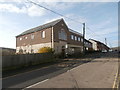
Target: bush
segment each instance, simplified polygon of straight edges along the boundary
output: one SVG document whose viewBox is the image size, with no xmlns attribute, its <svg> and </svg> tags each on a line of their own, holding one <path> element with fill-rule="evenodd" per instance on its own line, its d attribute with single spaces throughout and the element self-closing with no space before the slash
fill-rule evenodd
<svg viewBox="0 0 120 90">
<path fill-rule="evenodd" d="M 48 53 L 53 52 L 52 49 L 53 48 L 47 47 L 43 47 L 42 49 L 41 47 L 38 51 L 38 53 Z"/>
</svg>

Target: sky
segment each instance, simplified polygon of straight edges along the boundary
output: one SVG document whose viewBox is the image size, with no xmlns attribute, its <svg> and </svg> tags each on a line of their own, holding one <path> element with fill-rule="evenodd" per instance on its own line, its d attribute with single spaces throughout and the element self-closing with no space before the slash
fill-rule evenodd
<svg viewBox="0 0 120 90">
<path fill-rule="evenodd" d="M 29 2 L 27 1 L 29 0 L 0 0 L 0 47 L 16 48 L 16 36 L 23 32 L 27 30 L 46 23 L 57 19 L 63 18 L 68 27 L 80 33 L 82 33 L 82 23 L 85 23 L 86 25 L 86 31 L 85 38 L 88 39 L 94 39 L 102 42 L 105 43 L 105 37 L 107 40 L 107 45 L 110 47 L 114 47 L 118 46 L 118 0 L 101 0 L 101 2 L 99 2 L 96 0 L 74 0 L 74 2 L 72 2 L 69 0 L 61 0 L 63 1 L 55 0 L 32 0 L 32 1 L 37 3 L 52 10 L 61 14 L 65 16 L 65 17 L 62 17 L 51 12 L 40 7 Z M 74 21 L 69 19 L 67 19 L 69 18 L 74 19 Z M 67 17 L 69 17 L 68 18 L 64 18 Z"/>
</svg>

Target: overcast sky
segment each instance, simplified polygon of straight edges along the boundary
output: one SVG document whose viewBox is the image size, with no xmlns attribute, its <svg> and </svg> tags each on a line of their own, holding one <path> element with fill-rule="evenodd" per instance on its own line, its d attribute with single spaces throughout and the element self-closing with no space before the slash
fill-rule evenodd
<svg viewBox="0 0 120 90">
<path fill-rule="evenodd" d="M 86 0 L 84 0 L 84 2 L 81 0 L 75 0 L 78 2 L 67 2 L 64 0 L 61 1 L 63 2 L 56 2 L 56 0 L 51 0 L 53 2 L 48 2 L 49 0 L 31 0 L 39 4 L 53 10 L 64 15 L 65 16 L 73 19 L 77 21 L 79 21 L 77 22 L 75 22 L 68 19 L 55 14 L 42 8 L 35 5 L 27 2 L 27 0 L 0 0 L 0 36 L 1 40 L 0 43 L 0 47 L 3 47 L 16 48 L 16 40 L 15 36 L 16 36 L 24 31 L 37 26 L 47 23 L 47 22 L 61 18 L 64 18 L 65 21 L 69 28 L 70 28 L 78 32 L 82 33 L 82 24 L 78 22 L 85 22 L 86 24 L 86 37 L 87 39 L 91 38 L 97 40 L 98 40 L 104 43 L 105 42 L 105 38 L 107 38 L 107 42 L 108 46 L 113 47 L 119 46 L 118 45 L 118 5 L 117 1 L 119 0 L 100 0 L 104 2 L 95 2 L 96 0 L 89 0 L 90 1 L 94 1 L 92 2 L 88 2 L 88 0 Z M 115 2 L 110 2 L 110 1 L 114 1 Z M 42 2 L 42 1 L 46 1 L 46 2 Z M 69 1 L 71 0 L 67 0 Z"/>
</svg>

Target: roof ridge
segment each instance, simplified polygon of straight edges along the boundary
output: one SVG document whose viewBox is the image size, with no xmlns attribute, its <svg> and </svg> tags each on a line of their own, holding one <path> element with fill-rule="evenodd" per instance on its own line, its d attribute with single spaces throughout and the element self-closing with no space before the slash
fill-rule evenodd
<svg viewBox="0 0 120 90">
<path fill-rule="evenodd" d="M 55 20 L 47 23 L 45 24 L 40 25 L 36 27 L 29 29 L 18 35 L 16 37 L 27 34 L 41 30 L 47 28 L 51 26 L 53 26 L 62 20 L 64 19 L 62 18 Z"/>
</svg>

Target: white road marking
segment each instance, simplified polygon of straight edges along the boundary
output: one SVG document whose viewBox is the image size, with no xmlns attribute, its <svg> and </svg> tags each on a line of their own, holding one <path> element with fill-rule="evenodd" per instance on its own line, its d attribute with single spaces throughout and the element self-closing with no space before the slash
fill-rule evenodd
<svg viewBox="0 0 120 90">
<path fill-rule="evenodd" d="M 46 79 L 42 81 L 32 85 L 25 88 L 30 88 L 37 85 L 47 81 L 50 79 Z M 24 89 L 23 88 L 23 90 L 24 90 Z"/>
<path fill-rule="evenodd" d="M 118 69 L 117 72 L 115 76 L 115 80 L 114 81 L 112 89 L 113 88 L 114 89 L 116 84 L 118 73 Z"/>
</svg>

